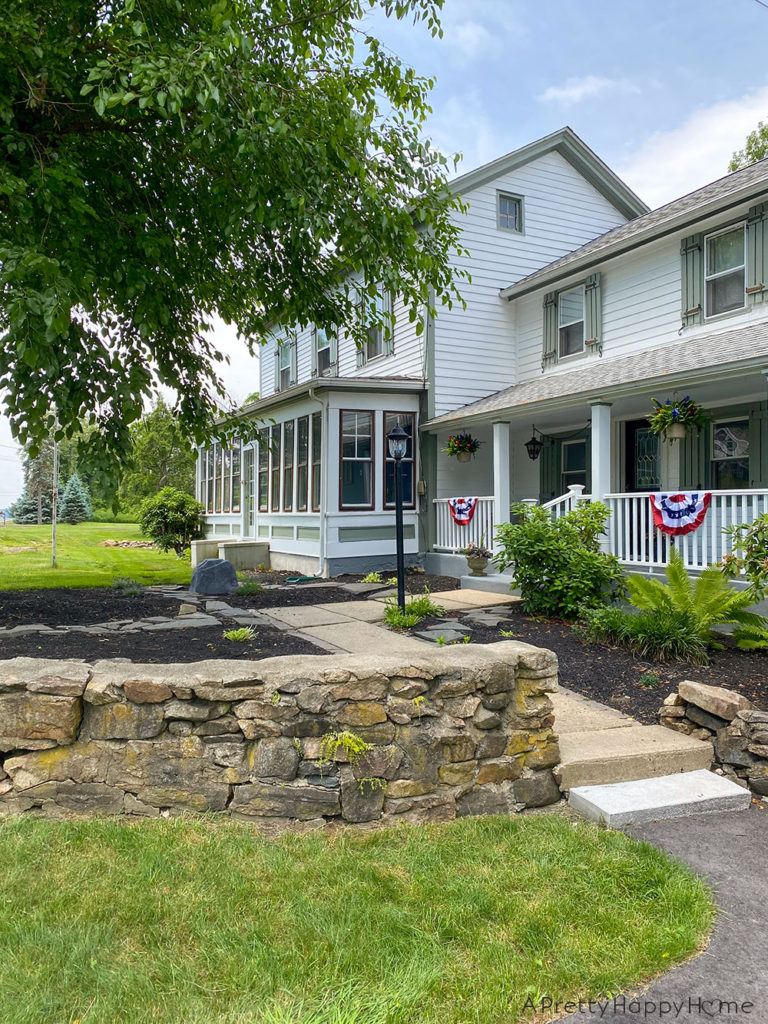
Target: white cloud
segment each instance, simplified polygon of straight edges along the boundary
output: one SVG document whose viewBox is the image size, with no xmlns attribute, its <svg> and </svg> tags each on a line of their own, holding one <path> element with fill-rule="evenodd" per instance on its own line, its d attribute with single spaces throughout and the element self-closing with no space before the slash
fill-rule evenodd
<svg viewBox="0 0 768 1024">
<path fill-rule="evenodd" d="M 473 91 L 467 94 L 455 95 L 440 104 L 427 123 L 425 133 L 439 150 L 451 157 L 459 149 L 463 156 L 461 166 L 454 172 L 452 164 L 449 169 L 449 177 L 481 165 L 514 148 L 518 143 L 507 140 L 503 134 L 503 127 L 493 120 L 479 94 Z"/>
<path fill-rule="evenodd" d="M 639 94 L 641 90 L 637 85 L 626 79 L 615 79 L 590 75 L 580 77 L 570 77 L 561 86 L 550 86 L 537 97 L 541 102 L 556 102 L 563 106 L 572 106 L 588 98 L 594 97 L 607 92 L 626 94 Z"/>
<path fill-rule="evenodd" d="M 725 175 L 733 152 L 743 147 L 747 135 L 768 113 L 768 86 L 735 100 L 721 102 L 696 111 L 677 128 L 651 133 L 633 154 L 623 160 L 617 168 L 618 173 L 636 193 L 653 207 L 669 202 Z"/>
<path fill-rule="evenodd" d="M 499 40 L 493 36 L 485 26 L 476 21 L 468 20 L 454 26 L 445 34 L 444 39 L 449 48 L 458 56 L 461 63 L 469 63 L 482 53 L 486 57 L 489 52 L 496 50 L 499 44 Z"/>
</svg>

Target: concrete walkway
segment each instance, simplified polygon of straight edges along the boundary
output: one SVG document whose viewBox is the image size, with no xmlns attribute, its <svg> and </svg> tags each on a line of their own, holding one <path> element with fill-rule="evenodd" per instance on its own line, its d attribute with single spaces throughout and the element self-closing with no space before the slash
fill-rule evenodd
<svg viewBox="0 0 768 1024">
<path fill-rule="evenodd" d="M 734 1024 L 738 1022 L 768 1023 L 768 908 L 765 852 L 768 847 L 768 811 L 753 803 L 748 811 L 669 820 L 626 829 L 629 835 L 648 841 L 688 864 L 713 887 L 719 910 L 713 937 L 705 953 L 660 977 L 647 988 L 603 1008 L 584 1009 L 561 1019 L 571 1024 L 582 1024 L 587 1021 L 619 1021 L 623 1024 L 704 1024 Z M 633 997 L 639 999 L 639 1005 L 632 1006 Z"/>
</svg>

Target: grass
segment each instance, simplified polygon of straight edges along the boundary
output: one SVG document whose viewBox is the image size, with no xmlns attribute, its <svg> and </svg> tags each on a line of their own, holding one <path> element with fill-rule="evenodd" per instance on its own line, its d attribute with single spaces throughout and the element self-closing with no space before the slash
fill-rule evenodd
<svg viewBox="0 0 768 1024">
<path fill-rule="evenodd" d="M 385 622 L 394 629 L 402 630 L 414 627 L 425 618 L 443 615 L 445 610 L 443 607 L 433 602 L 428 592 L 418 596 L 412 596 L 410 600 L 405 602 L 405 609 L 401 611 L 394 597 L 385 603 Z"/>
<path fill-rule="evenodd" d="M 172 818 L 131 824 L 108 819 L 73 822 L 15 819 L 0 825 L 2 925 L 0 932 L 0 1005 L 3 1024 L 113 1024 L 400 1024 L 511 1024 L 532 1018 L 522 1007 L 527 997 L 594 998 L 628 988 L 699 950 L 714 917 L 709 891 L 688 869 L 653 848 L 617 833 L 552 814 L 517 818 L 462 819 L 448 825 L 265 839 L 245 824 Z"/>
<path fill-rule="evenodd" d="M 57 528 L 57 569 L 51 569 L 51 526 L 26 526 L 11 524 L 0 527 L 0 590 L 17 589 L 39 589 L 61 587 L 90 587 L 111 586 L 115 577 L 129 577 L 143 584 L 162 583 L 188 583 L 192 577 L 189 562 L 179 560 L 174 553 L 165 554 L 156 549 L 102 548 L 101 542 L 108 539 L 125 540 L 145 540 L 136 524 L 116 523 L 84 523 L 76 525 L 60 524 Z M 28 547 L 33 550 L 18 551 L 13 549 Z"/>
<path fill-rule="evenodd" d="M 223 634 L 224 639 L 234 642 L 247 642 L 254 639 L 256 634 L 253 628 L 247 626 L 245 627 L 235 628 L 225 631 Z"/>
</svg>

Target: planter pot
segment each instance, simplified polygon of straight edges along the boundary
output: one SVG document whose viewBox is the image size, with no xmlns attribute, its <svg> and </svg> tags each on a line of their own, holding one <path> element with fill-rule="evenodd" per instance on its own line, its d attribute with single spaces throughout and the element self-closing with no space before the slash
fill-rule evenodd
<svg viewBox="0 0 768 1024">
<path fill-rule="evenodd" d="M 475 557 L 467 556 L 466 560 L 468 566 L 471 571 L 470 575 L 475 576 L 486 576 L 485 569 L 488 563 L 488 559 L 483 557 Z"/>
<path fill-rule="evenodd" d="M 668 440 L 683 439 L 686 435 L 686 428 L 681 424 L 671 424 L 665 432 L 665 435 Z"/>
<path fill-rule="evenodd" d="M 456 456 L 458 463 L 466 463 L 470 462 L 471 458 L 471 452 L 459 451 Z"/>
</svg>

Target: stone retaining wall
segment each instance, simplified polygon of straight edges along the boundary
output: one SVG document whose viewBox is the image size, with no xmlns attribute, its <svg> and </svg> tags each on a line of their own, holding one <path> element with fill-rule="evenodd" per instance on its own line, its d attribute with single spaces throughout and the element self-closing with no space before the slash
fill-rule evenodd
<svg viewBox="0 0 768 1024">
<path fill-rule="evenodd" d="M 745 696 L 723 688 L 711 686 L 693 681 L 684 681 L 679 684 L 679 692 L 668 696 L 659 712 L 661 724 L 680 732 L 713 742 L 715 758 L 714 767 L 717 772 L 735 781 L 760 796 L 768 796 L 768 712 L 757 709 Z"/>
<path fill-rule="evenodd" d="M 212 661 L 183 665 L 142 665 L 105 661 L 93 664 L 20 658 L 0 663 L 0 814 L 42 813 L 53 817 L 79 813 L 149 815 L 212 810 L 256 822 L 297 821 L 448 820 L 458 815 L 511 812 L 555 802 L 561 796 L 550 769 L 560 760 L 549 693 L 557 687 L 557 660 L 553 653 L 509 640 L 495 645 L 428 650 L 417 657 L 362 658 L 354 655 L 281 657 L 255 662 Z"/>
</svg>

